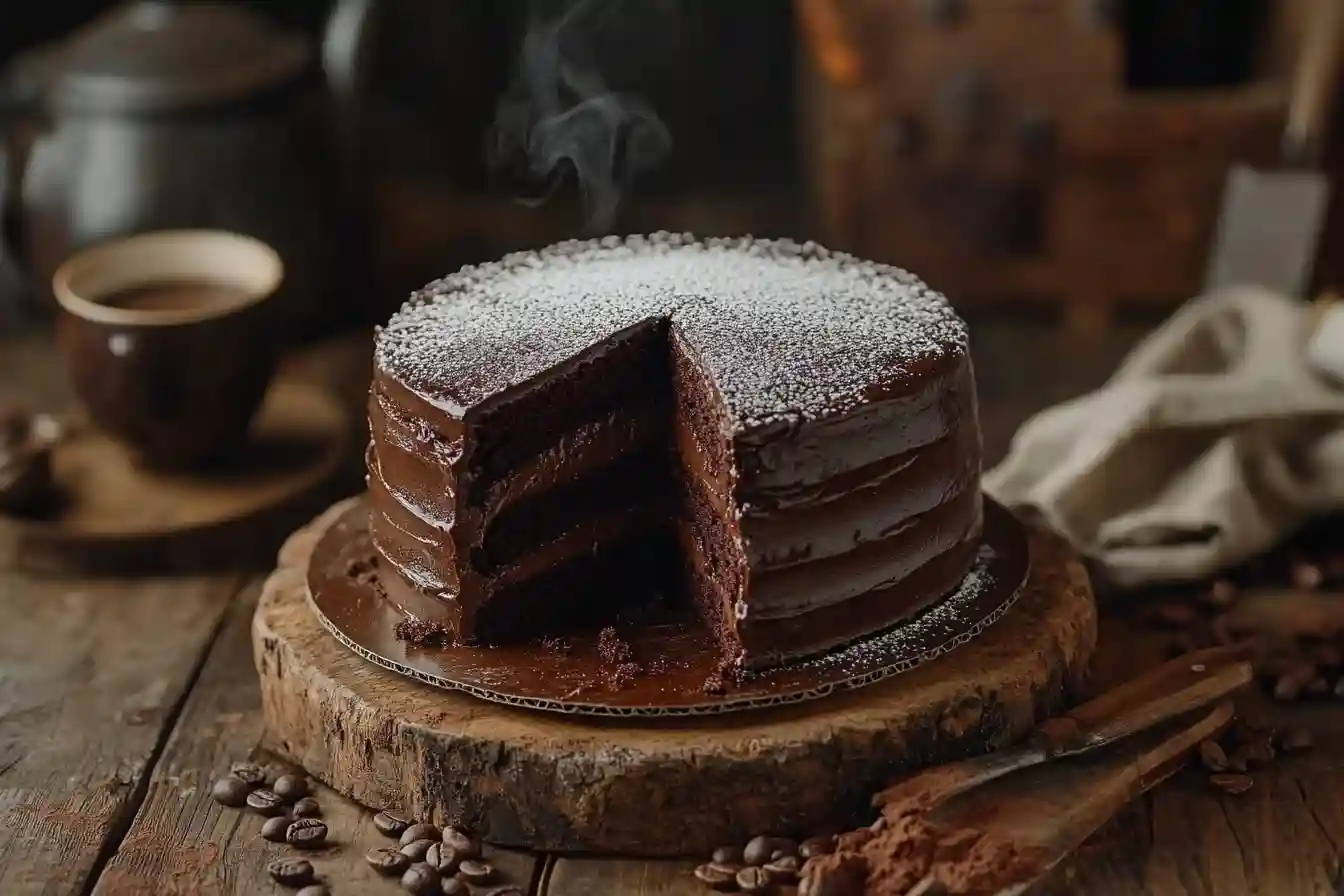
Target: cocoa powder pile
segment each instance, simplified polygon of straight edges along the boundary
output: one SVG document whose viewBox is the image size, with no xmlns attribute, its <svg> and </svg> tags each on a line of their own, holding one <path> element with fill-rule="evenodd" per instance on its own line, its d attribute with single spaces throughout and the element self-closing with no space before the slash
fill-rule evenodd
<svg viewBox="0 0 1344 896">
<path fill-rule="evenodd" d="M 1036 877 L 1048 857 L 1044 851 L 1018 848 L 1008 840 L 970 827 L 938 832 L 922 819 L 922 807 L 917 800 L 885 805 L 882 816 L 872 827 L 840 836 L 834 853 L 809 860 L 803 868 L 799 896 L 903 896 L 928 878 L 939 883 L 945 892 L 972 896 L 993 896 L 1009 883 Z"/>
</svg>

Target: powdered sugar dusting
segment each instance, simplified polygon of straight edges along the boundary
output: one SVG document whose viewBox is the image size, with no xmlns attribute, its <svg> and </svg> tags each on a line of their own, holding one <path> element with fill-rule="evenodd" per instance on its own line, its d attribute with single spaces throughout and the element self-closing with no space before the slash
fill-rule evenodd
<svg viewBox="0 0 1344 896">
<path fill-rule="evenodd" d="M 531 379 L 620 331 L 643 321 L 670 318 L 714 379 L 739 427 L 748 427 L 781 420 L 803 420 L 836 413 L 860 402 L 874 384 L 898 381 L 932 358 L 967 352 L 966 328 L 944 297 L 907 272 L 808 244 L 747 238 L 698 241 L 686 234 L 662 234 L 561 243 L 539 252 L 516 253 L 494 263 L 465 268 L 417 293 L 380 332 L 376 356 L 378 365 L 427 398 L 451 410 L 463 411 L 500 391 Z"/>
</svg>

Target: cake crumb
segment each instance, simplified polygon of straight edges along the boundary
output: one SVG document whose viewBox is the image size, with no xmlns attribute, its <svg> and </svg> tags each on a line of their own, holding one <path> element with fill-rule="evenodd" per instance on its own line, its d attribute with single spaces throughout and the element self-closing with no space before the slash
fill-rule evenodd
<svg viewBox="0 0 1344 896">
<path fill-rule="evenodd" d="M 398 622 L 394 627 L 394 636 L 399 640 L 414 646 L 450 646 L 453 642 L 452 631 L 440 623 L 430 622 L 413 618 L 407 618 Z"/>
</svg>

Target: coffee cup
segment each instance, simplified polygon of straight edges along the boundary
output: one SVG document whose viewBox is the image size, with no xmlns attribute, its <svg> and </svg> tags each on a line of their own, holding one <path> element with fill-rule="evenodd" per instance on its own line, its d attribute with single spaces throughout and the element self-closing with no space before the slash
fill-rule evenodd
<svg viewBox="0 0 1344 896">
<path fill-rule="evenodd" d="M 283 264 L 274 249 L 250 237 L 222 231 L 184 230 L 147 233 L 101 244 L 73 255 L 53 275 L 53 292 L 61 308 L 56 337 L 75 392 L 94 424 L 123 445 L 147 468 L 168 470 L 198 469 L 224 461 L 242 444 L 274 373 L 280 343 L 274 330 L 271 301 L 283 281 Z"/>
</svg>

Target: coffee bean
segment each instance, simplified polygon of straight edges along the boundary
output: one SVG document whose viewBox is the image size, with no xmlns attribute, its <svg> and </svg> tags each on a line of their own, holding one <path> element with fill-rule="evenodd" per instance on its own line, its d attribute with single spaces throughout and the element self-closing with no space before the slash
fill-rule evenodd
<svg viewBox="0 0 1344 896">
<path fill-rule="evenodd" d="M 286 832 L 286 841 L 297 849 L 313 849 L 321 847 L 326 841 L 328 833 L 328 826 L 322 821 L 312 818 L 299 818 L 290 825 Z"/>
<path fill-rule="evenodd" d="M 773 882 L 782 883 L 793 883 L 797 881 L 801 865 L 796 856 L 784 856 L 762 867 Z"/>
<path fill-rule="evenodd" d="M 482 853 L 482 846 L 479 840 L 460 828 L 450 827 L 444 830 L 442 836 L 443 844 L 455 851 L 460 859 L 471 859 L 480 857 Z"/>
<path fill-rule="evenodd" d="M 234 808 L 240 808 L 247 804 L 247 799 L 251 789 L 245 781 L 235 775 L 229 775 L 216 781 L 212 787 L 211 795 L 214 800 L 222 805 Z"/>
<path fill-rule="evenodd" d="M 418 863 L 413 865 L 404 872 L 401 878 L 402 887 L 416 896 L 428 896 L 435 893 L 441 893 L 440 882 L 440 876 L 436 870 L 424 863 Z"/>
<path fill-rule="evenodd" d="M 1227 756 L 1224 750 L 1216 741 L 1206 740 L 1199 744 L 1201 762 L 1209 772 L 1220 772 L 1227 769 Z"/>
<path fill-rule="evenodd" d="M 469 859 L 461 862 L 458 869 L 459 876 L 470 884 L 480 884 L 487 883 L 494 877 L 495 869 L 488 863 L 473 859 Z"/>
<path fill-rule="evenodd" d="M 330 891 L 325 885 L 315 884 L 302 888 L 295 896 L 330 896 Z"/>
<path fill-rule="evenodd" d="M 312 818 L 321 816 L 322 812 L 320 804 L 317 800 L 311 797 L 304 797 L 293 803 L 292 812 L 296 817 Z"/>
<path fill-rule="evenodd" d="M 1307 684 L 1315 677 L 1314 670 L 1309 667 L 1297 665 L 1276 679 L 1273 689 L 1273 695 L 1275 699 L 1283 701 L 1293 701 L 1299 698 Z"/>
<path fill-rule="evenodd" d="M 424 861 L 435 868 L 443 874 L 454 874 L 463 858 L 452 848 L 441 843 L 435 843 L 427 850 Z"/>
<path fill-rule="evenodd" d="M 756 837 L 749 841 L 743 852 L 743 861 L 750 866 L 761 866 L 768 862 L 775 849 L 773 838 L 761 835 Z"/>
<path fill-rule="evenodd" d="M 1230 794 L 1236 795 L 1244 793 L 1253 787 L 1253 779 L 1247 775 L 1223 773 L 1211 775 L 1209 780 L 1212 785 Z"/>
<path fill-rule="evenodd" d="M 804 840 L 799 846 L 799 856 L 805 860 L 818 856 L 831 854 L 834 850 L 835 838 L 830 836 L 819 836 Z"/>
<path fill-rule="evenodd" d="M 286 832 L 289 826 L 295 819 L 287 814 L 268 818 L 261 828 L 261 836 L 268 841 L 278 843 L 286 843 Z"/>
<path fill-rule="evenodd" d="M 743 851 L 740 847 L 724 846 L 714 850 L 711 857 L 711 862 L 722 864 L 742 863 Z"/>
<path fill-rule="evenodd" d="M 251 788 L 263 787 L 267 780 L 266 771 L 262 767 L 249 763 L 234 763 L 231 768 L 231 774 L 241 780 Z"/>
<path fill-rule="evenodd" d="M 444 896 L 470 896 L 469 888 L 462 882 L 452 877 L 444 877 L 441 881 L 441 891 Z"/>
<path fill-rule="evenodd" d="M 694 872 L 696 879 L 705 886 L 711 889 L 721 891 L 730 891 L 737 887 L 736 878 L 737 870 L 721 864 L 709 863 L 697 867 Z"/>
<path fill-rule="evenodd" d="M 768 892 L 772 885 L 771 875 L 762 867 L 747 867 L 738 872 L 736 876 L 736 883 L 743 893 L 756 894 Z"/>
<path fill-rule="evenodd" d="M 1314 590 L 1320 587 L 1325 579 L 1320 567 L 1314 564 L 1303 561 L 1294 563 L 1291 569 L 1291 579 L 1295 588 L 1306 590 Z"/>
<path fill-rule="evenodd" d="M 270 862 L 267 866 L 267 872 L 276 882 L 289 887 L 302 887 L 312 882 L 314 873 L 313 865 L 305 859 L 289 858 L 282 858 Z"/>
<path fill-rule="evenodd" d="M 1236 585 L 1227 579 L 1220 579 L 1213 582 L 1210 588 L 1201 595 L 1202 602 L 1211 607 L 1219 609 L 1225 609 L 1230 606 L 1236 601 L 1238 594 Z"/>
<path fill-rule="evenodd" d="M 312 791 L 308 779 L 300 775 L 286 774 L 277 778 L 271 789 L 286 802 L 292 802 L 307 796 Z"/>
<path fill-rule="evenodd" d="M 251 791 L 246 798 L 246 805 L 259 814 L 266 816 L 274 816 L 286 814 L 286 808 L 283 799 L 271 790 L 262 788 Z"/>
<path fill-rule="evenodd" d="M 1285 730 L 1279 737 L 1279 746 L 1282 751 L 1289 754 L 1303 752 L 1310 749 L 1313 744 L 1313 737 L 1309 729 L 1298 727 L 1292 727 Z"/>
<path fill-rule="evenodd" d="M 400 851 L 415 862 L 422 862 L 427 854 L 430 847 L 434 845 L 437 841 L 426 838 L 413 841 L 401 847 Z"/>
<path fill-rule="evenodd" d="M 368 851 L 365 857 L 367 862 L 378 874 L 389 877 L 402 875 L 412 865 L 412 859 L 392 847 L 378 847 Z"/>
<path fill-rule="evenodd" d="M 398 837 L 412 824 L 409 820 L 396 814 L 384 811 L 376 814 L 373 819 L 373 824 L 378 831 L 386 836 L 393 837 Z"/>
<path fill-rule="evenodd" d="M 440 829 L 435 825 L 428 823 L 416 823 L 407 827 L 400 836 L 400 844 L 404 846 L 418 840 L 425 839 L 440 840 L 442 835 Z"/>
</svg>

